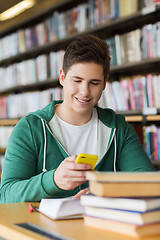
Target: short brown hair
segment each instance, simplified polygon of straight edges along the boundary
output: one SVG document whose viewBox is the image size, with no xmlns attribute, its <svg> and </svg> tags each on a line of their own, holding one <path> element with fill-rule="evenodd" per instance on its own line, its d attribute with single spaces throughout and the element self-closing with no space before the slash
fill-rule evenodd
<svg viewBox="0 0 160 240">
<path fill-rule="evenodd" d="M 69 44 L 66 50 L 63 61 L 63 68 L 65 75 L 66 75 L 69 69 L 73 64 L 83 62 L 94 62 L 103 66 L 103 70 L 104 78 L 105 80 L 110 70 L 110 58 L 111 60 L 110 54 L 109 45 L 103 40 L 91 34 L 85 34 L 78 36 L 74 41 Z"/>
</svg>

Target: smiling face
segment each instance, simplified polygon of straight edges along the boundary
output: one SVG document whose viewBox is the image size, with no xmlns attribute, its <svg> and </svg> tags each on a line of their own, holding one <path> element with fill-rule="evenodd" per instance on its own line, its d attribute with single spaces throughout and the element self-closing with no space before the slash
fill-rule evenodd
<svg viewBox="0 0 160 240">
<path fill-rule="evenodd" d="M 63 109 L 63 115 L 62 119 L 72 124 L 73 124 L 74 120 L 83 119 L 84 123 L 90 120 L 93 108 L 100 98 L 103 90 L 104 90 L 106 83 L 104 80 L 103 70 L 103 66 L 99 64 L 92 62 L 76 63 L 71 66 L 66 75 L 65 76 L 63 70 L 60 70 L 60 83 L 63 87 L 64 95 L 64 101 L 61 107 L 61 112 Z"/>
</svg>

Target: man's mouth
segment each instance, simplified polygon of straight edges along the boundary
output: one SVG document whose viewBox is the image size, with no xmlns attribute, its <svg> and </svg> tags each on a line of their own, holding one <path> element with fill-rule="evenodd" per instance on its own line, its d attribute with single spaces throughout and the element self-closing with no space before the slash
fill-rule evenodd
<svg viewBox="0 0 160 240">
<path fill-rule="evenodd" d="M 82 103 L 86 103 L 90 101 L 90 99 L 82 99 L 75 97 L 76 99 L 77 100 Z"/>
</svg>

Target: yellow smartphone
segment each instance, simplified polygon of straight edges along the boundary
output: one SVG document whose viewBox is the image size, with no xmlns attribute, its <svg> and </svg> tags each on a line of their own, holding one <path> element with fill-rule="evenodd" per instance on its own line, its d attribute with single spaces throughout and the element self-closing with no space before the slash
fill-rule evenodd
<svg viewBox="0 0 160 240">
<path fill-rule="evenodd" d="M 76 163 L 81 163 L 90 164 L 91 166 L 91 170 L 92 170 L 94 169 L 96 164 L 98 160 L 98 156 L 96 155 L 81 153 L 77 156 L 76 161 Z"/>
</svg>

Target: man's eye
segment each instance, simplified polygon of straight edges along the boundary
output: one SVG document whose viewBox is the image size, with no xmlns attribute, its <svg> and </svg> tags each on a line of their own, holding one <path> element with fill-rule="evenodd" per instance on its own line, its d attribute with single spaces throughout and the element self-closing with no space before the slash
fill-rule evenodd
<svg viewBox="0 0 160 240">
<path fill-rule="evenodd" d="M 73 82 L 74 82 L 78 83 L 82 81 L 80 80 L 73 80 Z"/>
<path fill-rule="evenodd" d="M 96 82 L 91 82 L 92 85 L 98 85 L 100 83 Z"/>
</svg>

